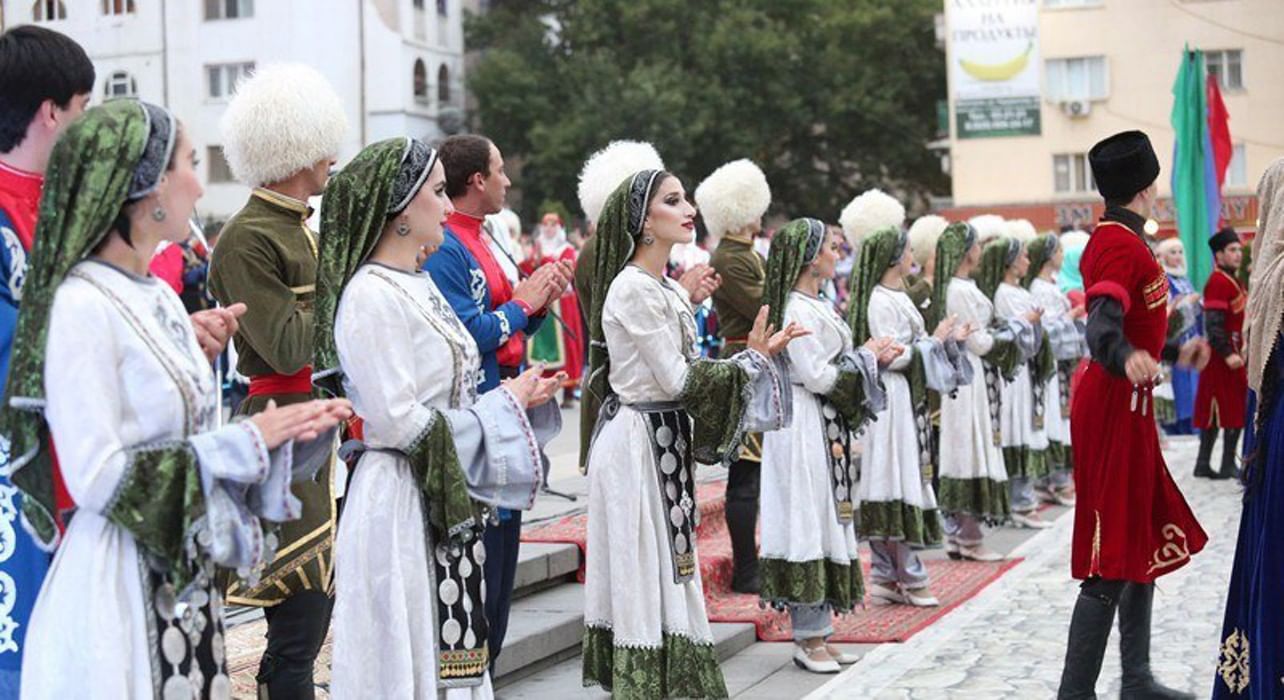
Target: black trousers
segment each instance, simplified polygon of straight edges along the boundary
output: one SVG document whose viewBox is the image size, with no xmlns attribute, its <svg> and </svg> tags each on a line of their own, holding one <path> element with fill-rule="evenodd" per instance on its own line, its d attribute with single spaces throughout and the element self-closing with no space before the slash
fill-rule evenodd
<svg viewBox="0 0 1284 700">
<path fill-rule="evenodd" d="M 489 654 L 492 666 L 500 654 L 507 629 L 520 545 L 522 515 L 521 511 L 510 511 L 509 518 L 493 525 L 488 525 L 484 534 L 484 542 L 487 557 L 484 566 L 486 588 L 485 611 L 489 628 L 488 639 Z"/>
<path fill-rule="evenodd" d="M 313 700 L 315 696 L 313 668 L 329 627 L 334 600 L 322 591 L 305 591 L 295 594 L 276 606 L 264 608 L 264 615 L 268 625 L 266 649 L 262 657 L 257 677 L 259 698 L 266 700 Z"/>
</svg>

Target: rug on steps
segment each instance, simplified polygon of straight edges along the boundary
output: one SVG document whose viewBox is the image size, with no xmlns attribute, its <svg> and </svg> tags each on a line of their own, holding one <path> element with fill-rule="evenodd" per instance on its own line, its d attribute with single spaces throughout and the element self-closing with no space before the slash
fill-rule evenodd
<svg viewBox="0 0 1284 700">
<path fill-rule="evenodd" d="M 833 641 L 851 643 L 903 642 L 979 592 L 1020 561 L 1016 559 L 993 563 L 957 561 L 941 558 L 925 558 L 931 580 L 931 588 L 942 604 L 935 608 L 918 608 L 901 605 L 884 605 L 866 600 L 865 607 L 835 618 Z M 732 560 L 723 507 L 725 480 L 698 484 L 696 492 L 701 518 L 697 531 L 697 546 L 708 616 L 712 622 L 753 622 L 760 641 L 791 641 L 792 631 L 787 613 L 760 606 L 758 596 L 731 592 Z M 586 514 L 577 514 L 527 529 L 521 537 L 524 542 L 574 543 L 586 554 Z M 868 547 L 861 546 L 862 569 L 868 582 L 870 568 Z M 584 581 L 584 560 L 582 556 L 577 579 Z"/>
</svg>

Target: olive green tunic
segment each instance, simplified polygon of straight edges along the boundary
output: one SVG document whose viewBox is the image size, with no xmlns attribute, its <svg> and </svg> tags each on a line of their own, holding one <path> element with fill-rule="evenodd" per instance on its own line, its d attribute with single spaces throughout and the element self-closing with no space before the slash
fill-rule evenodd
<svg viewBox="0 0 1284 700">
<path fill-rule="evenodd" d="M 255 190 L 246 205 L 225 226 L 213 253 L 208 285 L 211 293 L 224 307 L 241 301 L 248 306 L 233 342 L 239 355 L 237 370 L 249 378 L 272 374 L 294 375 L 311 363 L 313 354 L 313 312 L 317 267 L 316 238 L 305 222 L 311 211 L 306 203 L 262 188 Z M 282 525 L 278 533 L 280 542 L 276 558 L 263 574 L 258 587 L 247 591 L 238 580 L 228 586 L 228 602 L 239 605 L 274 606 L 296 593 L 308 590 L 330 591 L 335 510 L 330 465 L 321 470 L 314 481 L 295 484 L 291 489 L 303 504 L 303 518 Z M 282 405 L 308 400 L 311 393 L 291 393 L 248 397 L 236 411 L 244 416 L 262 411 L 271 399 Z"/>
<path fill-rule="evenodd" d="M 713 305 L 717 316 L 719 334 L 724 343 L 721 356 L 727 358 L 747 348 L 746 341 L 761 307 L 766 273 L 764 259 L 754 250 L 751 237 L 734 237 L 729 235 L 722 238 L 711 256 L 710 264 L 723 281 L 713 295 Z M 755 433 L 747 435 L 740 456 L 741 460 L 761 462 L 762 436 Z"/>
</svg>

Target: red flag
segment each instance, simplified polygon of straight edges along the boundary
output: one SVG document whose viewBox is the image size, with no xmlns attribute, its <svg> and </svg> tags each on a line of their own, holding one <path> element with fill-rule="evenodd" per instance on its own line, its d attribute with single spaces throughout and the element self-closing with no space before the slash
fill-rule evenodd
<svg viewBox="0 0 1284 700">
<path fill-rule="evenodd" d="M 1224 183 L 1229 163 L 1232 157 L 1233 147 L 1229 130 L 1229 115 L 1222 98 L 1217 76 L 1210 72 L 1207 77 L 1207 104 L 1209 133 L 1219 193 Z"/>
</svg>

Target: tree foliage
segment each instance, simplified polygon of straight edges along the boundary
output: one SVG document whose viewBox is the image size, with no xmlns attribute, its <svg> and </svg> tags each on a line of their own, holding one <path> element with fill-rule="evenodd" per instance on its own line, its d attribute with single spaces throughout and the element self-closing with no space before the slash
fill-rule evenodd
<svg viewBox="0 0 1284 700">
<path fill-rule="evenodd" d="M 468 45 L 482 53 L 467 81 L 479 104 L 473 124 L 523 164 L 519 185 L 528 204 L 550 199 L 576 203 L 576 180 L 585 157 L 614 138 L 650 140 L 689 190 L 720 164 L 736 158 L 750 157 L 764 169 L 773 192 L 773 213 L 788 217 L 808 215 L 834 220 L 847 200 L 868 187 L 894 188 L 911 196 L 940 191 L 945 183 L 937 158 L 925 148 L 937 133 L 937 102 L 945 93 L 944 58 L 935 41 L 933 17 L 941 8 L 937 0 L 495 0 L 489 13 L 468 19 Z"/>
</svg>

